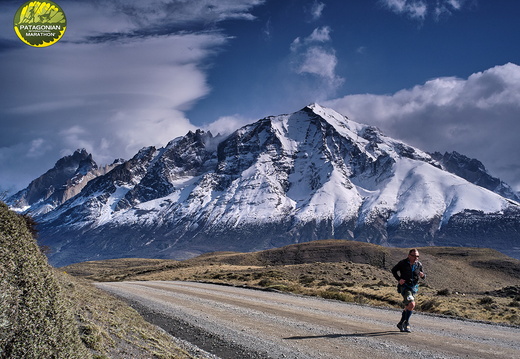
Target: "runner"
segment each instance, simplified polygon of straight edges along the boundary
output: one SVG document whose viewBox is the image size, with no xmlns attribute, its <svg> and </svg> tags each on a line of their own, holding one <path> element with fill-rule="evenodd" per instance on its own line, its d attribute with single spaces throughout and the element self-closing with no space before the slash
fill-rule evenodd
<svg viewBox="0 0 520 359">
<path fill-rule="evenodd" d="M 411 249 L 409 252 L 408 257 L 397 263 L 392 269 L 392 273 L 398 282 L 398 291 L 403 297 L 403 301 L 405 309 L 403 310 L 401 319 L 397 326 L 401 332 L 411 332 L 409 321 L 415 307 L 415 296 L 418 291 L 419 283 L 419 278 L 425 278 L 421 262 L 419 262 L 419 253 L 417 249 Z"/>
</svg>

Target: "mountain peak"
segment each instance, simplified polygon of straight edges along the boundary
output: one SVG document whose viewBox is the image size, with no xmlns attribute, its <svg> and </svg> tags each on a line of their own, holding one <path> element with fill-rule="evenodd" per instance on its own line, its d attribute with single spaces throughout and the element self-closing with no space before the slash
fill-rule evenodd
<svg viewBox="0 0 520 359">
<path fill-rule="evenodd" d="M 112 168 L 109 166 L 101 170 L 93 159 L 91 154 L 83 148 L 75 150 L 71 155 L 67 155 L 58 160 L 52 168 L 29 184 L 28 187 L 11 196 L 7 201 L 14 209 L 22 211 L 30 208 L 31 214 L 44 213 L 51 210 L 79 192 L 90 179 L 95 177 L 101 172 L 107 171 Z"/>
<path fill-rule="evenodd" d="M 317 103 L 311 103 L 301 110 L 307 112 L 311 112 L 315 114 L 325 118 L 329 117 L 333 117 L 348 120 L 348 117 L 345 116 L 330 108 L 326 107 L 323 106 Z"/>
<path fill-rule="evenodd" d="M 431 156 L 438 161 L 442 168 L 484 188 L 488 189 L 503 196 L 503 197 L 511 199 L 520 203 L 520 196 L 506 183 L 488 173 L 483 163 L 476 159 L 470 158 L 455 151 L 451 152 L 446 152 L 443 154 L 436 152 L 432 153 Z"/>
<path fill-rule="evenodd" d="M 317 110 L 321 109 L 325 109 L 319 104 L 314 102 L 315 103 L 311 103 L 304 108 L 307 108 L 313 110 L 317 109 Z"/>
<path fill-rule="evenodd" d="M 53 262 L 61 265 L 83 260 L 128 256 L 183 259 L 203 252 L 220 250 L 253 251 L 318 239 L 352 239 L 391 246 L 458 245 L 486 246 L 499 249 L 520 247 L 520 209 L 504 198 L 447 171 L 428 154 L 401 141 L 388 137 L 374 127 L 360 124 L 333 110 L 314 103 L 294 113 L 267 117 L 242 127 L 226 138 L 218 139 L 202 131 L 192 131 L 172 141 L 164 148 L 145 147 L 131 159 L 107 174 L 89 182 L 77 195 L 50 212 L 37 218 L 41 225 L 40 237 L 43 243 L 57 250 L 51 256 Z M 88 252 L 81 246 L 88 242 Z"/>
<path fill-rule="evenodd" d="M 81 162 L 89 161 L 91 166 L 94 168 L 97 168 L 97 164 L 93 160 L 91 154 L 86 151 L 83 147 L 82 149 L 77 149 L 72 155 L 68 155 L 63 157 L 57 161 L 53 169 L 59 170 L 61 168 L 67 168 L 71 171 L 74 167 L 78 167 Z"/>
<path fill-rule="evenodd" d="M 73 155 L 78 154 L 83 155 L 87 155 L 89 154 L 85 148 L 80 148 L 82 149 L 76 149 L 76 150 L 73 154 Z"/>
</svg>

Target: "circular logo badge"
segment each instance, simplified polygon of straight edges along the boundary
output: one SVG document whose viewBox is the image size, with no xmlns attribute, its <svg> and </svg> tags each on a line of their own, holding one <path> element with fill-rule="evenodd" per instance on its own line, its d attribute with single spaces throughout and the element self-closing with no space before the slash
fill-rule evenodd
<svg viewBox="0 0 520 359">
<path fill-rule="evenodd" d="M 28 1 L 19 8 L 14 17 L 14 30 L 22 42 L 34 47 L 44 47 L 52 45 L 59 41 L 65 32 L 67 23 L 65 15 L 62 9 L 55 3 L 51 1 Z"/>
</svg>

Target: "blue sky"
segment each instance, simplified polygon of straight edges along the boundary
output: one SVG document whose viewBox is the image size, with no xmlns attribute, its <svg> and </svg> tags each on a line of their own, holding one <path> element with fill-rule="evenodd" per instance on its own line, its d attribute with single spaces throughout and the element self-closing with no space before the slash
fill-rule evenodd
<svg viewBox="0 0 520 359">
<path fill-rule="evenodd" d="M 91 151 L 99 165 L 109 163 L 116 158 L 130 158 L 141 148 L 148 145 L 163 146 L 170 140 L 196 128 L 225 133 L 269 115 L 293 112 L 314 101 L 332 108 L 358 122 L 376 125 L 389 135 L 427 151 L 456 151 L 481 160 L 491 173 L 520 190 L 519 140 L 520 123 L 520 2 L 515 0 L 152 0 L 62 0 L 56 1 L 66 12 L 68 29 L 57 44 L 44 48 L 32 48 L 19 41 L 12 28 L 14 14 L 23 1 L 4 0 L 0 4 L 0 75 L 3 83 L 0 104 L 0 189 L 12 192 L 22 188 L 53 165 L 59 158 L 81 147 Z"/>
</svg>

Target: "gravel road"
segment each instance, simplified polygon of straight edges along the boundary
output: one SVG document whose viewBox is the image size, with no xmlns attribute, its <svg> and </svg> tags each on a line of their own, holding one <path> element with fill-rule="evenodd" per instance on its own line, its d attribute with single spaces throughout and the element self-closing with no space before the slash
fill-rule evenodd
<svg viewBox="0 0 520 359">
<path fill-rule="evenodd" d="M 226 359 L 251 358 L 292 358 L 296 359 L 339 358 L 457 358 L 520 358 L 520 328 L 465 321 L 416 313 L 411 319 L 413 333 L 401 333 L 395 326 L 400 317 L 400 311 L 376 308 L 311 297 L 200 283 L 149 281 L 145 282 L 130 282 L 96 283 L 98 287 L 126 299 L 149 320 L 174 335 L 188 341 L 220 358 Z"/>
</svg>

